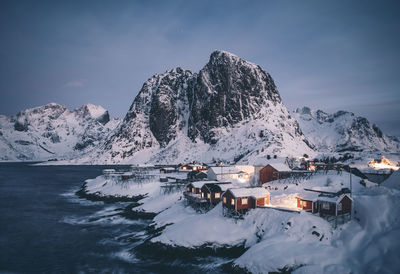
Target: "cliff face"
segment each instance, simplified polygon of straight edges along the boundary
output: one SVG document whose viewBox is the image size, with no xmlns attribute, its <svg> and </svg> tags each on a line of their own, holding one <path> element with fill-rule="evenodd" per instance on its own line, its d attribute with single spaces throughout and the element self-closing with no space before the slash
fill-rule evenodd
<svg viewBox="0 0 400 274">
<path fill-rule="evenodd" d="M 217 159 L 232 160 L 236 159 L 250 160 L 268 153 L 297 155 L 299 153 L 311 153 L 312 151 L 301 131 L 296 120 L 292 118 L 283 103 L 271 76 L 256 65 L 225 51 L 216 51 L 211 54 L 209 61 L 198 74 L 179 68 L 156 75 L 147 80 L 133 102 L 121 125 L 107 141 L 104 147 L 98 150 L 96 160 L 113 163 L 128 162 L 176 162 L 190 160 L 208 160 Z"/>
</svg>

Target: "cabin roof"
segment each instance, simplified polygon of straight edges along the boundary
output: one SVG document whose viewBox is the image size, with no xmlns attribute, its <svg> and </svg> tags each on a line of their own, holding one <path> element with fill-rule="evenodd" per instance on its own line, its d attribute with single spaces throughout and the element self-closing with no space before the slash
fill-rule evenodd
<svg viewBox="0 0 400 274">
<path fill-rule="evenodd" d="M 175 171 L 176 169 L 172 167 L 165 167 L 160 169 L 164 170 L 168 170 Z"/>
<path fill-rule="evenodd" d="M 249 197 L 260 198 L 264 197 L 268 194 L 270 194 L 270 192 L 264 188 L 262 187 L 255 187 L 253 188 L 230 188 L 229 190 L 236 198 L 243 197 Z"/>
<path fill-rule="evenodd" d="M 206 183 L 208 182 L 206 181 L 195 181 L 197 182 L 193 182 L 188 185 L 191 185 L 196 188 L 200 188 Z"/>
<path fill-rule="evenodd" d="M 288 172 L 292 171 L 286 164 L 282 163 L 270 163 L 269 165 L 271 166 L 278 171 L 283 172 Z"/>
<path fill-rule="evenodd" d="M 343 194 L 339 196 L 320 196 L 318 197 L 318 201 L 322 201 L 332 203 L 337 203 L 335 204 L 339 203 L 346 195 L 350 200 L 354 201 L 353 200 L 350 196 L 346 194 Z"/>
<path fill-rule="evenodd" d="M 206 183 L 205 185 L 211 193 L 212 192 L 223 192 L 232 187 L 234 186 L 230 183 Z"/>
<path fill-rule="evenodd" d="M 314 201 L 318 200 L 318 196 L 321 194 L 317 192 L 309 192 L 303 191 L 305 192 L 301 192 L 295 197 L 297 197 L 303 200 Z"/>
</svg>

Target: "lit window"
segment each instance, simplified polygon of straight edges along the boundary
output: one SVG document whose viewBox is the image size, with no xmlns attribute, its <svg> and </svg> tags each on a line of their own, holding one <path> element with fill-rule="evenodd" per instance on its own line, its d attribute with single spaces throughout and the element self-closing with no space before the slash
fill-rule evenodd
<svg viewBox="0 0 400 274">
<path fill-rule="evenodd" d="M 195 188 L 192 188 L 192 192 L 195 193 Z"/>
<path fill-rule="evenodd" d="M 204 197 L 204 193 L 202 191 L 201 195 L 203 199 Z"/>
<path fill-rule="evenodd" d="M 210 196 L 211 196 L 209 192 L 207 195 L 208 200 L 209 198 L 210 200 Z"/>
<path fill-rule="evenodd" d="M 235 200 L 233 199 L 231 199 L 231 205 L 235 205 Z"/>
<path fill-rule="evenodd" d="M 242 201 L 242 205 L 247 205 L 248 201 L 248 199 L 247 198 L 243 198 Z"/>
<path fill-rule="evenodd" d="M 337 206 L 337 210 L 340 211 L 342 211 L 342 205 L 340 202 Z"/>
<path fill-rule="evenodd" d="M 220 198 L 220 193 L 215 193 L 215 198 Z"/>
<path fill-rule="evenodd" d="M 190 192 L 190 187 L 189 188 L 188 186 L 187 191 Z"/>
<path fill-rule="evenodd" d="M 225 198 L 224 196 L 223 201 L 226 205 L 226 197 Z"/>
</svg>

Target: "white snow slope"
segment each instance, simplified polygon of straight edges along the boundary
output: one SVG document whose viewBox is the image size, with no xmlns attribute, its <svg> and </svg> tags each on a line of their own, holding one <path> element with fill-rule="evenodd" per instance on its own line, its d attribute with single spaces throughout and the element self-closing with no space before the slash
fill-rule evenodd
<svg viewBox="0 0 400 274">
<path fill-rule="evenodd" d="M 41 161 L 51 159 L 70 159 L 81 155 L 89 151 L 100 144 L 111 131 L 118 125 L 119 121 L 115 119 L 109 120 L 108 112 L 104 108 L 90 104 L 85 105 L 78 109 L 71 111 L 65 107 L 55 103 L 51 103 L 46 105 L 22 111 L 16 115 L 9 117 L 0 115 L 0 161 Z"/>
</svg>

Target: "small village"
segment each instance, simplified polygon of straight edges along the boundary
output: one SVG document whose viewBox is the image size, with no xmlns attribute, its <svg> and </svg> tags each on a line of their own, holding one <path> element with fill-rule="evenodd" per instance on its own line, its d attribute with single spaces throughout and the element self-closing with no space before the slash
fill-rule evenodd
<svg viewBox="0 0 400 274">
<path fill-rule="evenodd" d="M 329 166 L 311 161 L 305 161 L 296 169 L 291 169 L 287 160 L 276 157 L 259 162 L 254 165 L 244 165 L 224 166 L 221 161 L 218 166 L 210 166 L 195 164 L 186 164 L 177 168 L 180 172 L 184 171 L 188 172 L 188 179 L 192 181 L 187 184 L 183 193 L 186 204 L 202 211 L 211 209 L 217 204 L 221 202 L 224 216 L 238 218 L 244 215 L 247 211 L 257 208 L 296 212 L 305 211 L 316 214 L 329 220 L 334 220 L 336 225 L 338 220 L 343 222 L 351 219 L 352 206 L 353 202 L 350 186 L 330 191 L 310 189 L 305 188 L 296 196 L 287 196 L 292 201 L 287 201 L 283 204 L 278 201 L 274 204 L 273 199 L 277 184 L 283 185 L 288 184 L 299 185 L 302 179 L 306 179 L 318 173 L 325 173 L 329 171 L 339 173 L 349 168 L 343 165 L 333 165 Z M 169 171 L 161 168 L 161 173 Z M 358 170 L 352 171 L 359 174 Z"/>
<path fill-rule="evenodd" d="M 364 173 L 358 169 L 349 165 L 326 163 L 301 157 L 296 160 L 274 156 L 257 161 L 252 165 L 239 165 L 224 163 L 220 161 L 213 164 L 205 164 L 196 162 L 167 166 L 132 166 L 129 172 L 117 172 L 111 168 L 103 171 L 104 176 L 117 176 L 122 181 L 133 180 L 140 182 L 153 181 L 159 179 L 160 183 L 165 183 L 169 186 L 182 186 L 180 189 L 185 205 L 194 208 L 198 213 L 207 212 L 221 202 L 223 216 L 233 218 L 242 218 L 250 210 L 257 208 L 297 213 L 304 211 L 321 217 L 328 221 L 335 227 L 352 219 L 354 199 L 353 195 L 354 191 L 367 185 L 376 185 L 383 179 L 378 179 L 375 183 L 369 175 L 373 173 Z M 391 171 L 384 173 L 375 173 L 374 181 L 378 175 L 382 178 L 389 176 Z M 384 157 L 374 162 L 386 161 Z"/>
</svg>

